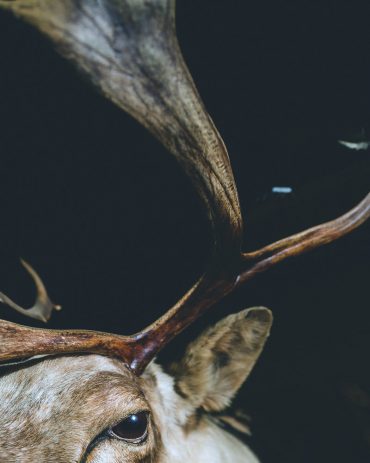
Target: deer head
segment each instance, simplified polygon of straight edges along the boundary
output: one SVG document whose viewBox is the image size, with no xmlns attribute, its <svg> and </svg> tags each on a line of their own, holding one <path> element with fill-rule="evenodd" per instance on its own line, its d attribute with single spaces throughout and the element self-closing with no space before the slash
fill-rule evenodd
<svg viewBox="0 0 370 463">
<path fill-rule="evenodd" d="M 62 53 L 78 65 L 110 100 L 129 113 L 154 134 L 176 158 L 190 178 L 208 214 L 213 243 L 208 265 L 203 275 L 183 297 L 157 321 L 140 332 L 128 337 L 81 330 L 61 331 L 31 328 L 4 321 L 0 322 L 0 361 L 4 363 L 0 386 L 2 398 L 0 420 L 0 456 L 5 461 L 23 462 L 32 461 L 80 462 L 149 461 L 172 462 L 195 461 L 255 461 L 253 454 L 242 444 L 222 429 L 213 414 L 225 409 L 253 367 L 269 333 L 272 318 L 269 309 L 254 308 L 227 317 L 189 346 L 182 361 L 165 372 L 152 361 L 156 354 L 179 333 L 220 300 L 254 276 L 283 260 L 339 238 L 363 223 L 370 215 L 370 195 L 342 217 L 286 238 L 253 252 L 241 252 L 243 226 L 236 188 L 226 148 L 203 105 L 181 55 L 176 37 L 174 17 L 174 0 L 2 0 L 0 6 L 12 9 L 16 14 L 34 25 L 55 42 Z M 54 308 L 38 275 L 26 264 L 36 282 L 38 297 L 34 308 L 23 309 L 2 293 L 0 299 L 15 309 L 40 320 L 47 320 Z"/>
<path fill-rule="evenodd" d="M 219 426 L 222 422 L 221 412 L 227 407 L 252 368 L 262 349 L 270 328 L 272 314 L 265 308 L 254 308 L 229 316 L 204 333 L 189 346 L 182 360 L 170 367 L 168 373 L 152 361 L 139 378 L 121 360 L 95 355 L 80 355 L 32 359 L 21 365 L 5 367 L 0 382 L 0 392 L 2 399 L 0 406 L 0 455 L 2 461 L 13 462 L 141 462 L 165 462 L 204 461 L 208 458 L 215 462 L 228 461 L 253 462 L 257 460 L 247 447 Z M 243 430 L 243 425 L 234 420 L 231 424 Z"/>
</svg>

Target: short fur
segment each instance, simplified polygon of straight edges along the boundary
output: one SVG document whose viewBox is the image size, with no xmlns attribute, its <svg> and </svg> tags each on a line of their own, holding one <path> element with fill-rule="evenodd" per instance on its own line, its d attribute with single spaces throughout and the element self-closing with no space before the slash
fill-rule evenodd
<svg viewBox="0 0 370 463">
<path fill-rule="evenodd" d="M 134 376 L 123 363 L 116 360 L 94 355 L 63 356 L 36 360 L 5 372 L 0 378 L 0 461 L 10 463 L 32 463 L 36 462 L 71 463 L 83 462 L 90 463 L 156 463 L 213 462 L 253 463 L 258 461 L 252 452 L 241 442 L 220 427 L 205 411 L 213 412 L 223 409 L 230 402 L 258 357 L 270 329 L 271 315 L 267 309 L 258 308 L 231 315 L 206 332 L 190 345 L 183 359 L 178 365 L 172 366 L 173 376 L 164 372 L 160 366 L 152 362 L 140 378 Z M 147 441 L 141 444 L 129 444 L 121 440 L 107 436 L 104 432 L 129 415 L 141 411 L 147 411 L 151 414 Z"/>
</svg>

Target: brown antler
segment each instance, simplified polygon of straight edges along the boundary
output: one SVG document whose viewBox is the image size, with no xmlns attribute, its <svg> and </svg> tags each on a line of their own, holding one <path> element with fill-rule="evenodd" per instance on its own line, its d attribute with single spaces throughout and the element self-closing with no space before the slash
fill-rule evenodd
<svg viewBox="0 0 370 463">
<path fill-rule="evenodd" d="M 128 337 L 85 331 L 64 331 L 38 330 L 17 325 L 4 321 L 0 323 L 0 360 L 8 360 L 38 354 L 53 354 L 83 352 L 91 352 L 120 357 L 139 374 L 162 347 L 204 312 L 246 280 L 286 258 L 332 241 L 354 229 L 370 216 L 370 194 L 352 211 L 338 219 L 285 239 L 252 253 L 241 254 L 242 222 L 237 193 L 228 156 L 224 144 L 203 105 L 184 62 L 176 38 L 174 16 L 174 0 L 106 0 L 83 2 L 71 0 L 16 0 L 10 3 L 0 0 L 0 6 L 7 6 L 40 29 L 61 47 L 62 51 L 80 67 L 113 102 L 128 112 L 153 133 L 177 159 L 191 179 L 201 198 L 211 220 L 214 245 L 210 263 L 204 275 L 184 297 L 160 319 L 138 334 Z"/>
</svg>

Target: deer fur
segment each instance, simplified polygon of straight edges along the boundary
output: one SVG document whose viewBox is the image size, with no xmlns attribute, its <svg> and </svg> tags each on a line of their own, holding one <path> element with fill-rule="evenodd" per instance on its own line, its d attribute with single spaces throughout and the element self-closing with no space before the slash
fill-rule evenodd
<svg viewBox="0 0 370 463">
<path fill-rule="evenodd" d="M 165 371 L 154 362 L 146 363 L 145 354 L 156 350 L 184 328 L 185 317 L 176 309 L 149 328 L 136 344 L 131 348 L 133 337 L 124 339 L 84 332 L 56 334 L 55 342 L 50 341 L 51 332 L 21 328 L 2 321 L 0 337 L 7 339 L 2 358 L 13 359 L 15 342 L 20 346 L 20 358 L 41 353 L 35 346 L 37 335 L 42 336 L 47 356 L 5 368 L 0 378 L 0 460 L 9 463 L 51 462 L 56 463 L 149 463 L 220 462 L 251 463 L 258 461 L 248 447 L 220 426 L 221 421 L 211 415 L 226 409 L 251 370 L 261 352 L 271 326 L 271 313 L 265 308 L 255 308 L 228 317 L 202 335 L 189 346 L 182 360 Z M 187 324 L 200 315 L 201 309 L 234 288 L 238 275 L 226 272 L 228 260 L 239 254 L 242 224 L 235 184 L 225 146 L 201 102 L 181 55 L 175 35 L 174 0 L 20 0 L 9 2 L 0 0 L 0 7 L 9 8 L 19 16 L 34 25 L 55 42 L 64 55 L 76 63 L 109 99 L 131 114 L 158 137 L 191 175 L 212 221 L 215 247 L 212 278 L 204 277 L 187 296 L 195 299 Z M 124 441 L 108 432 L 127 417 L 143 411 L 149 412 L 150 417 L 147 438 L 140 444 Z M 107 357 L 96 355 L 107 340 L 118 349 L 113 352 L 106 348 Z M 56 355 L 69 344 L 75 355 Z M 93 350 L 88 356 L 85 341 L 94 337 Z M 15 308 L 16 304 L 1 294 L 1 299 Z M 197 298 L 203 287 L 209 293 Z M 164 331 L 155 333 L 163 325 Z"/>
<path fill-rule="evenodd" d="M 154 362 L 149 365 L 141 377 L 136 376 L 120 361 L 97 355 L 63 356 L 37 359 L 5 369 L 0 379 L 0 461 L 10 463 L 52 462 L 57 463 L 124 463 L 154 462 L 167 463 L 201 462 L 224 463 L 252 463 L 258 461 L 252 452 L 239 440 L 221 427 L 211 413 L 224 410 L 228 406 L 249 373 L 263 347 L 271 322 L 271 314 L 267 309 L 259 308 L 234 314 L 222 320 L 189 345 L 182 360 L 169 368 L 170 375 Z M 147 438 L 143 444 L 129 444 L 117 438 L 103 437 L 105 431 L 127 416 L 140 411 L 150 411 L 150 422 Z"/>
<path fill-rule="evenodd" d="M 258 458 L 244 444 L 222 428 L 220 419 L 213 415 L 226 409 L 252 369 L 269 334 L 272 318 L 269 309 L 253 308 L 225 318 L 190 344 L 181 360 L 164 370 L 152 360 L 163 347 L 207 310 L 255 275 L 286 259 L 335 240 L 353 230 L 370 217 L 370 194 L 343 216 L 250 252 L 242 252 L 243 224 L 235 182 L 226 148 L 200 98 L 181 54 L 176 36 L 175 19 L 175 0 L 0 0 L 0 7 L 7 8 L 37 28 L 52 40 L 66 57 L 73 61 L 109 99 L 151 131 L 174 156 L 192 181 L 209 219 L 213 245 L 206 271 L 188 292 L 158 320 L 134 336 L 125 336 L 81 330 L 47 330 L 22 326 L 0 319 L 0 361 L 15 363 L 0 368 L 0 462 L 13 463 L 49 462 L 58 463 L 226 463 L 256 463 Z M 38 298 L 34 307 L 24 310 L 1 292 L 0 300 L 22 313 L 41 320 L 48 319 L 54 307 L 37 275 L 30 267 L 38 292 Z M 144 438 L 134 442 L 118 436 L 114 431 L 131 415 L 150 417 Z M 227 421 L 237 427 L 237 421 L 232 418 Z"/>
</svg>

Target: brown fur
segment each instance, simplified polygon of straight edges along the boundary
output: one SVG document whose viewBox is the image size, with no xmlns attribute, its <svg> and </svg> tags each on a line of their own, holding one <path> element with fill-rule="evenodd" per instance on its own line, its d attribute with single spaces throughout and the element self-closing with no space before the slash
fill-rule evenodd
<svg viewBox="0 0 370 463">
<path fill-rule="evenodd" d="M 137 378 L 117 361 L 91 356 L 64 357 L 45 360 L 33 366 L 4 376 L 0 382 L 1 401 L 0 408 L 0 451 L 1 461 L 13 462 L 70 462 L 79 461 L 81 455 L 95 436 L 122 419 L 125 415 L 141 410 L 150 410 L 150 406 L 146 401 Z M 130 462 L 142 461 L 146 454 L 153 454 L 154 449 L 160 447 L 154 440 L 155 433 L 150 433 L 151 438 L 145 448 L 130 448 Z M 122 446 L 120 457 L 128 458 L 128 451 Z"/>
<path fill-rule="evenodd" d="M 256 462 L 255 457 L 243 444 L 218 427 L 216 422 L 204 412 L 200 413 L 200 408 L 211 411 L 222 409 L 229 403 L 257 359 L 269 331 L 271 319 L 270 312 L 265 309 L 258 308 L 229 316 L 207 331 L 189 346 L 184 358 L 177 366 L 173 366 L 173 377 L 163 372 L 159 366 L 152 362 L 140 378 L 131 373 L 125 365 L 118 361 L 95 355 L 67 356 L 39 359 L 2 374 L 0 381 L 0 461 L 8 463 L 32 463 L 36 462 L 70 463 L 75 462 L 88 463 L 182 463 L 186 461 L 197 463 L 209 459 L 214 463 L 227 461 L 240 462 Z M 104 432 L 129 415 L 146 410 L 151 414 L 147 440 L 139 445 L 106 436 Z M 183 392 L 181 396 L 175 392 L 175 383 Z"/>
<path fill-rule="evenodd" d="M 219 411 L 228 406 L 231 400 L 252 369 L 262 349 L 269 332 L 271 323 L 271 314 L 263 309 L 254 309 L 253 311 L 247 310 L 235 315 L 230 315 L 208 330 L 199 338 L 189 346 L 182 362 L 172 367 L 172 372 L 177 378 L 177 389 L 182 396 L 188 398 L 196 408 L 201 407 L 207 411 Z"/>
</svg>

